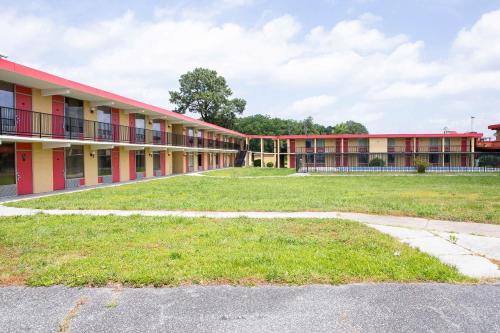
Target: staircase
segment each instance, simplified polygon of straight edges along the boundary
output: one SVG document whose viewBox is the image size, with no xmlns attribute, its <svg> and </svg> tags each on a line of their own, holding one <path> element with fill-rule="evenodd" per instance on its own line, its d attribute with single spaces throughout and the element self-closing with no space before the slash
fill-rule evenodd
<svg viewBox="0 0 500 333">
<path fill-rule="evenodd" d="M 245 158 L 247 154 L 247 150 L 240 150 L 237 155 L 235 161 L 235 167 L 243 167 L 245 163 Z"/>
</svg>

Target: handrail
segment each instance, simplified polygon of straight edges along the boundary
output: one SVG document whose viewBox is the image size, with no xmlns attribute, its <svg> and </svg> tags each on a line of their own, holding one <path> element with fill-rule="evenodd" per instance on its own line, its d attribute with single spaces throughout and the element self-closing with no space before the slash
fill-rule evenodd
<svg viewBox="0 0 500 333">
<path fill-rule="evenodd" d="M 200 147 L 197 137 L 168 132 L 164 132 L 148 129 L 107 123 L 71 117 L 62 116 L 32 111 L 0 106 L 0 135 L 12 135 L 16 136 L 63 139 L 76 140 L 95 141 L 159 145 L 188 147 L 193 148 L 205 148 L 235 150 L 240 150 L 240 144 L 225 142 L 219 140 L 207 139 L 202 138 L 202 144 Z"/>
</svg>

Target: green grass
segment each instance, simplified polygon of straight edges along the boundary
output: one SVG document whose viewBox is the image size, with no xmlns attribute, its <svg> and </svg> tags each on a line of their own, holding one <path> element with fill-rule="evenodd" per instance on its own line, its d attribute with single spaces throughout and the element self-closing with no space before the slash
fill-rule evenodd
<svg viewBox="0 0 500 333">
<path fill-rule="evenodd" d="M 9 206 L 55 209 L 148 209 L 222 211 L 346 211 L 419 217 L 500 224 L 500 175 L 452 176 L 436 176 L 391 177 L 373 176 L 251 178 L 177 177 L 154 181 L 93 190 L 10 203 Z"/>
<path fill-rule="evenodd" d="M 234 168 L 212 171 L 204 173 L 205 176 L 230 177 L 250 177 L 285 176 L 295 173 L 295 169 L 281 168 L 283 169 L 271 168 L 260 168 L 249 167 L 245 168 Z"/>
<path fill-rule="evenodd" d="M 305 284 L 316 283 L 335 284 L 355 282 L 382 281 L 408 282 L 412 281 L 465 282 L 473 281 L 431 257 L 361 224 L 340 220 L 300 220 L 282 219 L 272 220 L 236 219 L 227 220 L 162 217 L 119 217 L 59 216 L 36 215 L 28 217 L 0 218 L 0 284 L 26 284 L 32 286 L 46 286 L 60 284 L 72 286 L 101 286 L 117 283 L 134 286 L 173 286 L 185 284 L 235 284 L 250 285 L 266 283 L 277 284 Z M 401 256 L 394 255 L 397 250 Z"/>
</svg>

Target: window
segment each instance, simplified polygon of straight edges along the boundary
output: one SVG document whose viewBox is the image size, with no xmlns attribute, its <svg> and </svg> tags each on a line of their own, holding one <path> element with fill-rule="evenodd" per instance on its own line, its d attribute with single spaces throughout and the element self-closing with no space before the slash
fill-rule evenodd
<svg viewBox="0 0 500 333">
<path fill-rule="evenodd" d="M 98 138 L 101 139 L 107 140 L 111 140 L 112 136 L 111 121 L 111 108 L 106 106 L 100 106 L 97 111 L 98 131 Z"/>
<path fill-rule="evenodd" d="M 316 164 L 324 165 L 325 163 L 325 155 L 323 154 L 317 154 L 316 157 Z"/>
<path fill-rule="evenodd" d="M 136 172 L 145 172 L 145 153 L 142 149 L 141 151 L 136 151 L 135 158 L 136 156 Z"/>
<path fill-rule="evenodd" d="M 438 138 L 430 138 L 430 151 L 435 152 L 436 150 L 436 152 L 440 150 L 439 140 Z"/>
<path fill-rule="evenodd" d="M 79 139 L 82 133 L 83 135 L 83 125 L 84 121 L 83 110 L 83 101 L 67 97 L 65 99 L 65 126 L 66 134 L 71 138 L 75 137 Z"/>
<path fill-rule="evenodd" d="M 156 173 L 156 171 L 161 171 L 161 162 L 160 153 L 159 151 L 155 151 L 154 153 L 153 151 L 153 169 Z"/>
<path fill-rule="evenodd" d="M 449 154 L 444 154 L 444 163 L 448 165 L 450 164 L 450 154 L 448 153 Z"/>
<path fill-rule="evenodd" d="M 160 144 L 162 143 L 162 139 L 161 126 L 160 120 L 156 119 L 157 120 L 153 120 L 152 128 L 153 130 L 153 142 L 156 144 Z"/>
<path fill-rule="evenodd" d="M 188 171 L 190 172 L 194 171 L 194 155 L 193 153 L 189 153 L 188 156 Z"/>
<path fill-rule="evenodd" d="M 388 162 L 389 166 L 394 166 L 395 162 L 395 154 L 388 154 Z"/>
<path fill-rule="evenodd" d="M 369 156 L 368 154 L 359 154 L 358 157 L 358 166 L 368 166 L 368 162 Z"/>
<path fill-rule="evenodd" d="M 316 145 L 317 147 L 321 147 L 321 148 L 325 147 L 325 140 L 323 139 L 317 139 L 316 141 Z"/>
<path fill-rule="evenodd" d="M 0 81 L 0 105 L 1 109 L 0 114 L 1 125 L 0 132 L 4 134 L 15 133 L 16 130 L 15 125 L 15 119 L 14 100 L 14 85 L 6 82 Z"/>
<path fill-rule="evenodd" d="M 202 130 L 198 130 L 197 135 L 198 143 L 198 147 L 202 147 L 203 145 L 203 132 Z"/>
<path fill-rule="evenodd" d="M 66 152 L 65 162 L 66 166 L 66 179 L 84 178 L 84 153 L 83 146 L 73 146 L 69 148 L 66 148 L 65 152 Z"/>
<path fill-rule="evenodd" d="M 188 142 L 188 146 L 192 147 L 193 145 L 194 147 L 194 129 L 192 128 L 188 128 L 187 130 Z"/>
<path fill-rule="evenodd" d="M 15 145 L 8 143 L 3 143 L 0 147 L 0 185 L 7 185 L 16 183 L 15 170 Z"/>
<path fill-rule="evenodd" d="M 307 154 L 306 157 L 306 163 L 309 164 L 314 164 L 314 154 Z"/>
<path fill-rule="evenodd" d="M 450 138 L 445 138 L 444 141 L 444 147 L 445 149 L 443 150 L 447 151 L 450 151 L 450 146 L 451 142 Z"/>
<path fill-rule="evenodd" d="M 387 151 L 390 152 L 395 152 L 395 148 L 396 142 L 395 138 L 389 138 L 387 141 L 387 147 L 388 147 Z"/>
<path fill-rule="evenodd" d="M 198 169 L 201 170 L 203 166 L 203 164 L 202 166 L 203 160 L 202 153 L 198 153 L 197 162 L 198 160 Z"/>
<path fill-rule="evenodd" d="M 306 139 L 305 142 L 305 147 L 308 148 L 313 148 L 313 140 L 311 139 Z"/>
<path fill-rule="evenodd" d="M 433 164 L 434 165 L 440 164 L 439 163 L 439 154 L 429 154 L 429 163 Z"/>
<path fill-rule="evenodd" d="M 109 149 L 106 150 L 102 149 L 103 150 L 98 150 L 98 175 L 101 176 L 107 176 L 112 174 L 111 157 L 111 150 Z"/>
<path fill-rule="evenodd" d="M 364 138 L 366 139 L 358 139 L 358 146 L 359 152 L 368 152 L 368 146 L 369 144 L 368 139 Z"/>
<path fill-rule="evenodd" d="M 135 114 L 135 135 L 136 139 L 135 142 L 140 143 L 144 143 L 145 139 L 145 116 L 142 114 Z"/>
</svg>

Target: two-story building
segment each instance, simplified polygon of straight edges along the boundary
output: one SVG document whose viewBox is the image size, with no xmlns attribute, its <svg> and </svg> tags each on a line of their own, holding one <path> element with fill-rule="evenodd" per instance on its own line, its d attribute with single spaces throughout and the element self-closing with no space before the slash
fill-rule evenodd
<svg viewBox="0 0 500 333">
<path fill-rule="evenodd" d="M 243 134 L 154 106 L 88 86 L 8 61 L 0 58 L 0 196 L 37 193 L 76 187 L 118 182 L 233 166 L 236 155 L 245 143 Z"/>
</svg>

